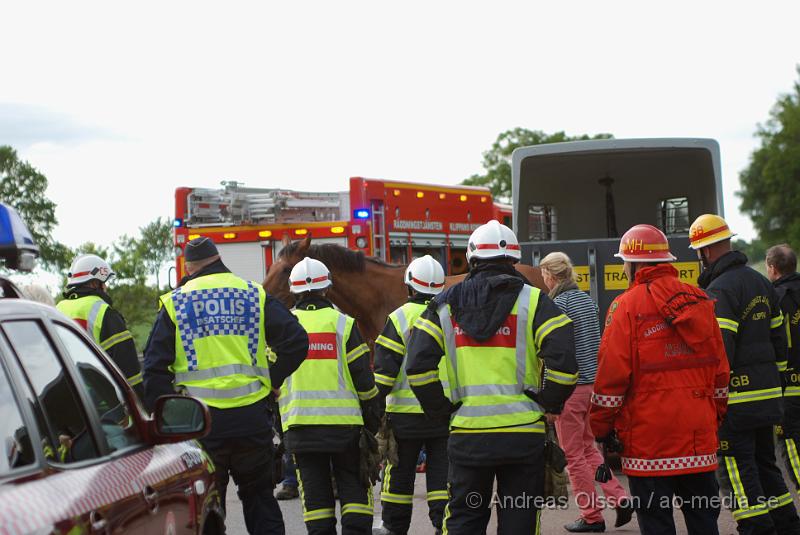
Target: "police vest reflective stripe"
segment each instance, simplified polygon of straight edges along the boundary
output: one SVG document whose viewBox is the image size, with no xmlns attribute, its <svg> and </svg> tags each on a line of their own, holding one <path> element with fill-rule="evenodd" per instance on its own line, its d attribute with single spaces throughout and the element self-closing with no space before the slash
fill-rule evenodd
<svg viewBox="0 0 800 535">
<path fill-rule="evenodd" d="M 407 355 L 404 354 L 399 374 L 391 392 L 386 398 L 386 412 L 401 413 L 413 413 L 422 414 L 423 411 L 419 402 L 410 387 L 406 373 Z M 416 303 L 406 303 L 388 316 L 394 325 L 396 330 L 403 340 L 404 350 L 408 347 L 411 327 L 426 308 L 426 304 Z M 439 377 L 446 396 L 450 397 L 450 392 L 445 360 L 441 359 L 439 366 Z"/>
<path fill-rule="evenodd" d="M 83 327 L 92 337 L 99 346 L 102 342 L 100 338 L 102 325 L 105 314 L 109 306 L 101 297 L 94 295 L 88 295 L 80 298 L 62 300 L 55 307 L 61 312 Z"/>
<path fill-rule="evenodd" d="M 282 385 L 279 400 L 282 427 L 285 432 L 295 425 L 363 425 L 363 421 L 359 399 L 347 366 L 345 344 L 353 327 L 354 319 L 329 307 L 311 310 L 292 310 L 309 336 L 309 352 L 303 363 Z"/>
<path fill-rule="evenodd" d="M 162 303 L 176 327 L 175 362 L 171 368 L 175 375 L 175 383 L 213 407 L 225 409 L 249 405 L 267 396 L 271 390 L 262 317 L 266 296 L 262 287 L 256 283 L 244 280 L 230 273 L 220 273 L 198 277 L 162 297 Z"/>
<path fill-rule="evenodd" d="M 483 342 L 476 341 L 461 330 L 452 318 L 447 304 L 437 310 L 443 334 L 448 376 L 450 380 L 452 401 L 463 403 L 451 420 L 451 429 L 487 429 L 532 425 L 541 419 L 543 412 L 541 407 L 524 394 L 523 390 L 538 388 L 541 381 L 541 364 L 537 357 L 533 337 L 533 313 L 538 303 L 539 289 L 524 285 L 509 316 L 495 335 Z M 530 426 L 528 431 L 541 432 L 541 426 Z M 491 366 L 486 365 L 491 358 Z"/>
</svg>

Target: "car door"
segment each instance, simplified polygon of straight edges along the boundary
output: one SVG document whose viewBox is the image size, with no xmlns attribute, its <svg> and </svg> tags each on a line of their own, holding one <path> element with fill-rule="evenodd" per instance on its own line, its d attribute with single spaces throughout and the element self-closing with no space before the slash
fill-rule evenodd
<svg viewBox="0 0 800 535">
<path fill-rule="evenodd" d="M 136 476 L 136 467 L 123 464 L 112 456 L 106 438 L 100 429 L 92 408 L 87 406 L 86 397 L 75 378 L 74 370 L 64 362 L 59 354 L 59 343 L 55 341 L 48 323 L 40 318 L 3 320 L 2 331 L 13 349 L 17 364 L 24 374 L 29 391 L 31 407 L 39 426 L 48 476 L 40 482 L 25 484 L 35 496 L 39 496 L 48 507 L 31 514 L 42 516 L 53 515 L 79 521 L 91 533 L 135 532 L 144 533 L 142 520 L 149 515 L 140 491 L 132 484 Z M 55 525 L 60 532 L 64 524 L 60 521 Z"/>
<path fill-rule="evenodd" d="M 111 364 L 86 338 L 70 324 L 53 321 L 54 334 L 62 344 L 65 357 L 74 364 L 78 377 L 77 382 L 88 399 L 89 410 L 98 421 L 111 455 L 120 462 L 138 467 L 135 482 L 141 490 L 141 496 L 147 511 L 146 518 L 129 518 L 138 526 L 145 526 L 145 533 L 165 533 L 174 534 L 195 533 L 195 497 L 192 479 L 194 470 L 189 470 L 192 459 L 186 448 L 179 444 L 137 448 L 141 441 L 134 419 L 136 409 L 132 406 L 133 398 L 130 390 L 122 386 L 122 377 L 111 370 Z"/>
</svg>

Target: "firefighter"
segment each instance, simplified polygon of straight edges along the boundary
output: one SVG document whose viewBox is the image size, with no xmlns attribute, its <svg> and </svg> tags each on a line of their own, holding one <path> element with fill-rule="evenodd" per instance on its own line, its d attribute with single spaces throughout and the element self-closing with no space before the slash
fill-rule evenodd
<svg viewBox="0 0 800 535">
<path fill-rule="evenodd" d="M 427 418 L 410 388 L 404 368 L 407 343 L 413 324 L 435 296 L 443 290 L 445 277 L 442 265 L 429 255 L 411 261 L 405 272 L 405 282 L 409 290 L 409 300 L 390 314 L 385 326 L 375 345 L 375 378 L 381 398 L 385 398 L 388 425 L 397 444 L 397 465 L 389 461 L 385 468 L 381 496 L 383 526 L 373 531 L 374 535 L 405 535 L 408 531 L 411 519 L 417 460 L 423 447 L 426 455 L 426 480 L 429 517 L 437 532 L 441 532 L 444 508 L 448 498 L 447 485 L 448 460 L 447 455 L 448 423 L 443 419 L 433 420 Z M 440 379 L 444 386 L 448 382 L 443 359 L 439 365 Z M 449 396 L 449 388 L 445 387 L 445 394 Z"/>
<path fill-rule="evenodd" d="M 140 397 L 143 395 L 141 370 L 135 343 L 122 315 L 113 308 L 113 303 L 107 292 L 106 284 L 114 274 L 108 263 L 97 255 L 85 254 L 74 258 L 67 277 L 67 285 L 63 293 L 64 299 L 56 305 L 57 309 L 83 327 L 95 341 L 111 358 Z"/>
<path fill-rule="evenodd" d="M 184 255 L 187 275 L 178 288 L 160 298 L 161 306 L 144 352 L 144 386 L 146 407 L 152 411 L 158 397 L 180 391 L 199 398 L 209 406 L 212 420 L 210 433 L 201 441 L 215 465 L 216 486 L 224 506 L 229 477 L 232 476 L 242 503 L 246 528 L 250 534 L 284 535 L 285 530 L 280 508 L 273 495 L 273 441 L 272 416 L 267 397 L 302 363 L 308 348 L 308 337 L 296 318 L 278 301 L 267 295 L 260 284 L 237 277 L 224 265 L 213 241 L 205 236 L 187 243 Z M 275 363 L 269 364 L 267 345 L 276 355 Z"/>
<path fill-rule="evenodd" d="M 704 268 L 697 282 L 716 302 L 716 312 L 731 370 L 727 416 L 719 432 L 720 452 L 725 464 L 725 477 L 730 480 L 734 495 L 733 512 L 740 534 L 767 533 L 800 534 L 800 520 L 775 459 L 773 426 L 781 423 L 783 412 L 781 373 L 786 370 L 787 348 L 783 319 L 776 292 L 768 280 L 747 265 L 747 256 L 731 248 L 732 233 L 724 219 L 716 215 L 705 214 L 698 217 L 690 227 L 690 247 L 695 250 Z"/>
<path fill-rule="evenodd" d="M 617 256 L 624 261 L 624 271 L 630 282 L 629 288 L 613 301 L 609 309 L 598 355 L 599 366 L 595 382 L 590 415 L 592 432 L 598 441 L 609 446 L 618 441 L 622 444 L 622 469 L 627 475 L 641 530 L 646 535 L 676 533 L 672 508 L 675 498 L 683 502 L 681 507 L 690 535 L 718 534 L 719 487 L 714 474 L 717 466 L 717 430 L 725 413 L 729 368 L 721 336 L 716 324 L 713 303 L 704 292 L 679 280 L 677 270 L 669 264 L 676 258 L 670 253 L 666 236 L 654 226 L 641 224 L 633 227 L 623 235 Z"/>
<path fill-rule="evenodd" d="M 305 257 L 292 268 L 289 279 L 290 291 L 298 298 L 293 312 L 309 334 L 308 356 L 302 366 L 282 385 L 279 401 L 286 448 L 294 456 L 305 525 L 310 535 L 336 535 L 335 502 L 331 477 L 333 471 L 341 505 L 342 535 L 371 535 L 373 514 L 372 490 L 359 467 L 361 455 L 359 443 L 364 425 L 374 434 L 379 426 L 380 413 L 368 347 L 363 341 L 353 318 L 338 311 L 325 296 L 332 283 L 330 274 L 323 262 Z"/>
<path fill-rule="evenodd" d="M 540 510 L 543 505 L 545 414 L 557 414 L 573 390 L 578 378 L 571 322 L 546 295 L 530 285 L 513 267 L 521 256 L 519 243 L 511 230 L 495 220 L 476 228 L 469 239 L 467 254 L 470 272 L 466 279 L 437 296 L 415 322 L 408 346 L 406 371 L 409 384 L 427 416 L 443 424 L 449 421 L 451 433 L 448 444 L 450 496 L 444 512 L 443 532 L 452 535 L 471 535 L 485 532 L 493 506 L 497 506 L 499 532 L 510 534 L 538 534 Z M 438 366 L 444 356 L 452 401 L 445 396 Z M 543 360 L 548 370 L 542 387 L 542 369 Z M 492 495 L 495 479 L 498 495 Z"/>
<path fill-rule="evenodd" d="M 797 451 L 800 443 L 800 273 L 796 273 L 797 265 L 796 255 L 787 243 L 770 248 L 766 254 L 766 265 L 767 275 L 775 287 L 784 319 L 788 344 L 787 370 L 784 374 L 784 419 L 779 437 L 781 449 L 786 462 L 787 470 L 797 490 L 800 490 L 800 456 Z"/>
</svg>

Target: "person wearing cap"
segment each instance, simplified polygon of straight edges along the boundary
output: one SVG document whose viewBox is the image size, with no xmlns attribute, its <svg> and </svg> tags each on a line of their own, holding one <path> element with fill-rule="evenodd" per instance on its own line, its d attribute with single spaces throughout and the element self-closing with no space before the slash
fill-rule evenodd
<svg viewBox="0 0 800 535">
<path fill-rule="evenodd" d="M 469 238 L 467 253 L 470 271 L 465 280 L 436 296 L 415 322 L 406 349 L 406 377 L 425 414 L 434 421 L 449 425 L 451 434 L 448 443 L 450 493 L 443 520 L 443 532 L 452 535 L 471 535 L 485 532 L 494 504 L 498 510 L 498 526 L 502 533 L 527 534 L 538 533 L 544 488 L 545 413 L 557 414 L 574 389 L 578 376 L 571 320 L 547 296 L 530 284 L 513 268 L 521 256 L 519 243 L 511 229 L 493 220 L 477 228 Z M 444 358 L 451 399 L 446 396 L 440 376 L 439 364 Z M 495 480 L 498 496 L 493 495 Z M 542 365 L 548 370 L 543 377 Z"/>
<path fill-rule="evenodd" d="M 624 271 L 630 283 L 629 288 L 614 300 L 608 310 L 598 356 L 598 365 L 589 417 L 592 431 L 597 440 L 608 445 L 618 441 L 622 444 L 622 469 L 627 476 L 641 531 L 645 535 L 675 533 L 672 506 L 676 497 L 683 502 L 681 508 L 690 535 L 718 534 L 719 487 L 715 477 L 717 465 L 717 430 L 725 414 L 729 369 L 721 336 L 717 327 L 713 303 L 703 291 L 680 281 L 677 270 L 670 264 L 675 258 L 670 252 L 666 235 L 655 227 L 640 223 L 623 234 L 617 256 L 624 261 Z"/>
<path fill-rule="evenodd" d="M 382 512 L 382 526 L 373 530 L 373 535 L 406 535 L 411 521 L 417 461 L 422 450 L 426 453 L 426 482 L 429 517 L 437 533 L 441 533 L 444 508 L 448 498 L 447 485 L 448 460 L 447 449 L 449 426 L 445 420 L 431 420 L 424 415 L 421 406 L 410 388 L 405 370 L 406 358 L 406 345 L 413 325 L 435 296 L 441 293 L 444 287 L 445 275 L 441 264 L 428 254 L 412 261 L 406 269 L 404 278 L 409 294 L 409 300 L 389 315 L 385 326 L 375 343 L 375 378 L 381 399 L 385 401 L 388 428 L 384 430 L 388 440 L 396 440 L 396 458 L 387 459 L 381 492 Z M 450 395 L 445 364 L 443 359 L 439 365 L 439 377 L 446 395 Z"/>
<path fill-rule="evenodd" d="M 783 316 L 777 294 L 769 280 L 747 265 L 748 259 L 742 252 L 732 250 L 731 239 L 734 235 L 723 218 L 712 214 L 705 214 L 698 217 L 690 227 L 690 247 L 695 250 L 704 268 L 697 282 L 715 300 L 717 321 L 721 331 L 731 369 L 728 412 L 719 434 L 721 455 L 724 461 L 723 479 L 729 479 L 733 492 L 733 515 L 740 533 L 800 533 L 800 522 L 790 494 L 776 462 L 773 428 L 783 420 L 782 373 L 787 369 L 787 344 Z"/>
<path fill-rule="evenodd" d="M 789 475 L 795 485 L 795 489 L 800 491 L 800 455 L 797 450 L 800 443 L 800 273 L 797 273 L 797 256 L 789 244 L 780 244 L 767 249 L 765 260 L 767 275 L 776 290 L 784 318 L 788 347 L 787 369 L 784 373 L 784 420 L 780 428 L 779 445 Z"/>
<path fill-rule="evenodd" d="M 115 274 L 106 261 L 94 254 L 84 254 L 76 257 L 73 261 L 67 276 L 67 285 L 63 293 L 64 299 L 56 305 L 57 309 L 83 327 L 116 364 L 134 390 L 141 398 L 143 394 L 141 369 L 133 337 L 127 326 L 124 318 L 113 306 L 113 302 L 107 291 L 107 283 Z"/>
<path fill-rule="evenodd" d="M 229 477 L 233 476 L 243 507 L 245 523 L 249 534 L 284 535 L 285 529 L 281 511 L 273 495 L 273 423 L 267 397 L 302 364 L 308 349 L 308 336 L 295 317 L 277 300 L 267 295 L 259 283 L 244 280 L 235 275 L 225 266 L 213 241 L 205 236 L 187 243 L 184 254 L 187 275 L 175 290 L 160 297 L 159 311 L 144 352 L 144 402 L 149 411 L 153 409 L 159 396 L 181 392 L 200 398 L 209 406 L 212 420 L 210 433 L 201 441 L 214 462 L 216 483 L 224 506 Z M 268 363 L 268 348 L 276 355 L 274 363 Z"/>
<path fill-rule="evenodd" d="M 304 258 L 292 268 L 289 278 L 290 291 L 297 299 L 292 311 L 309 334 L 308 356 L 298 370 L 282 385 L 279 400 L 281 418 L 286 448 L 294 457 L 303 509 L 303 518 L 309 535 L 333 535 L 337 533 L 336 508 L 331 473 L 334 477 L 340 503 L 342 535 L 369 535 L 372 529 L 373 503 L 371 484 L 360 466 L 362 455 L 360 444 L 364 427 L 374 435 L 380 423 L 380 412 L 368 346 L 364 343 L 354 319 L 337 310 L 326 297 L 326 293 L 333 283 L 328 269 L 320 260 Z"/>
</svg>

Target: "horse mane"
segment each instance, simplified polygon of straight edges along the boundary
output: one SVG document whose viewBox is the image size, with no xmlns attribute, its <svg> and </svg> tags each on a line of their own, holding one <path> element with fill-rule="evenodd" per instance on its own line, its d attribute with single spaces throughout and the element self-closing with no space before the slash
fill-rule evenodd
<svg viewBox="0 0 800 535">
<path fill-rule="evenodd" d="M 404 267 L 387 263 L 377 257 L 366 257 L 362 251 L 353 251 L 337 244 L 327 243 L 324 244 L 313 244 L 309 246 L 306 252 L 306 256 L 321 261 L 331 270 L 336 270 L 356 272 L 363 272 L 367 262 L 386 267 Z M 294 241 L 284 247 L 279 253 L 279 257 L 286 257 L 296 254 L 302 241 Z"/>
</svg>

